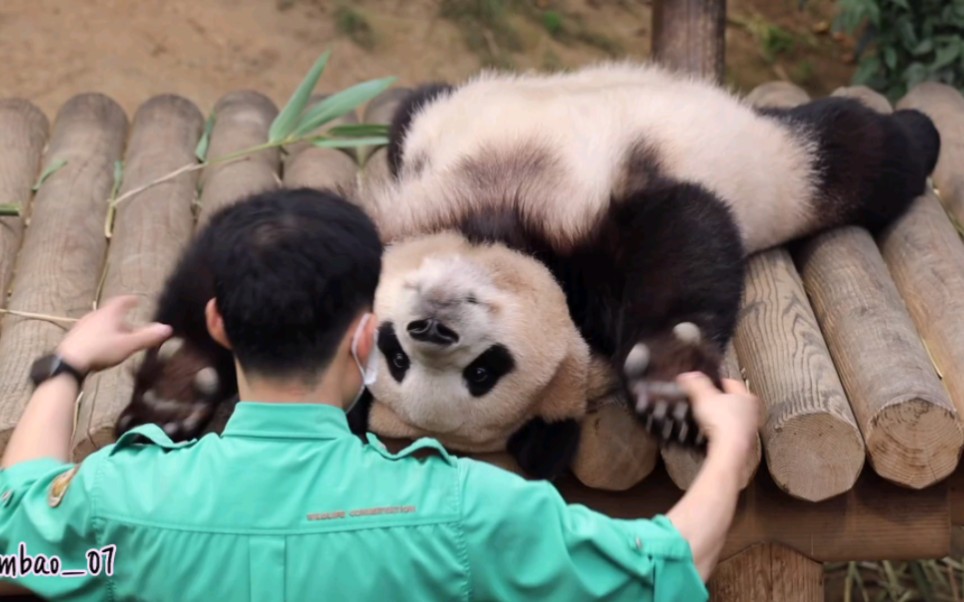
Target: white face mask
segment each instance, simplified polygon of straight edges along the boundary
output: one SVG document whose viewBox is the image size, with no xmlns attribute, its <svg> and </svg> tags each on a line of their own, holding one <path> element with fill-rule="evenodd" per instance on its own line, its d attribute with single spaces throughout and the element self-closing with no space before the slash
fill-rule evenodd
<svg viewBox="0 0 964 602">
<path fill-rule="evenodd" d="M 378 362 L 378 351 L 376 346 L 377 338 L 377 330 L 374 335 L 371 349 L 368 358 L 368 367 L 363 367 L 359 359 L 357 349 L 360 337 L 373 314 L 366 314 L 362 319 L 353 336 L 351 351 L 353 357 L 362 377 L 362 384 L 357 395 L 350 405 L 345 410 L 346 413 L 350 412 L 364 393 L 366 387 L 370 387 L 375 381 L 377 376 Z"/>
</svg>

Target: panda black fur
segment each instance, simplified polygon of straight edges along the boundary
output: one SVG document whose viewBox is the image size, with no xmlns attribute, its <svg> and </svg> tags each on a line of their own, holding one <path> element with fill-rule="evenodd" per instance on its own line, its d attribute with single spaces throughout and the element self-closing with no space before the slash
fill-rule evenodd
<svg viewBox="0 0 964 602">
<path fill-rule="evenodd" d="M 571 319 L 594 356 L 605 359 L 645 423 L 666 437 L 696 443 L 697 435 L 689 418 L 673 417 L 665 402 L 681 403 L 669 384 L 682 371 L 702 370 L 719 382 L 720 357 L 735 328 L 748 254 L 846 224 L 860 224 L 874 231 L 893 222 L 921 192 L 937 160 L 941 140 L 931 121 L 917 110 L 881 115 L 850 98 L 830 97 L 789 109 L 755 109 L 714 86 L 652 66 L 612 62 L 561 75 L 485 73 L 461 86 L 432 84 L 416 89 L 400 106 L 392 122 L 388 157 L 393 179 L 366 204 L 386 241 L 403 241 L 454 231 L 474 245 L 501 245 L 541 263 L 561 287 Z M 218 366 L 222 396 L 231 394 L 232 367 L 225 368 L 223 350 L 213 350 L 203 326 L 203 303 L 198 305 L 198 263 L 182 263 L 166 287 L 157 315 L 171 317 L 177 333 L 186 340 L 182 364 Z M 577 448 L 579 431 L 575 419 L 548 421 L 535 416 L 521 424 L 504 444 L 529 474 L 552 477 L 567 466 Z M 458 324 L 394 324 L 382 315 L 379 344 L 391 379 L 401 384 L 406 375 L 392 372 L 393 353 L 412 345 L 412 335 L 457 333 Z M 143 394 L 163 386 L 161 375 L 173 371 L 150 354 L 137 378 L 134 398 L 118 430 L 144 420 L 166 421 L 144 403 Z M 350 416 L 354 429 L 363 431 L 375 395 Z M 525 371 L 507 347 L 497 359 L 511 371 Z M 196 429 L 175 420 L 171 431 L 189 437 Z M 405 397 L 394 404 L 426 402 Z M 539 308 L 532 306 L 532 320 L 538 320 Z M 430 382 L 419 390 L 431 396 Z"/>
</svg>

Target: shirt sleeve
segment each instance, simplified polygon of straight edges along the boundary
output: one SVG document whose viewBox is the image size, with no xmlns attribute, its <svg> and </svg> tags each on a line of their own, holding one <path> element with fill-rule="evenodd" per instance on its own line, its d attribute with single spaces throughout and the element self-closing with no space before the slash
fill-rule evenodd
<svg viewBox="0 0 964 602">
<path fill-rule="evenodd" d="M 91 473 L 95 467 L 92 461 L 78 465 L 47 458 L 22 462 L 0 471 L 0 580 L 24 587 L 45 598 L 93 593 L 104 582 L 105 557 L 97 551 L 91 508 Z M 88 552 L 92 550 L 98 558 L 88 558 Z"/>
<path fill-rule="evenodd" d="M 695 602 L 708 599 L 708 592 L 695 567 L 689 544 L 665 516 L 636 520 L 613 519 L 584 506 L 567 504 L 555 488 L 547 482 L 531 481 L 482 462 L 460 459 L 463 500 L 463 523 L 474 599 L 652 600 L 656 602 L 685 600 Z"/>
</svg>

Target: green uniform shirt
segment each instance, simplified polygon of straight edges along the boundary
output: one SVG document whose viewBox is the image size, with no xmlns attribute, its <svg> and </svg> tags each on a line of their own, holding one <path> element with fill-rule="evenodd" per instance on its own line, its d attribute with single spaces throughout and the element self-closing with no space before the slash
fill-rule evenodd
<svg viewBox="0 0 964 602">
<path fill-rule="evenodd" d="M 381 601 L 514 600 L 611 600 L 699 602 L 709 596 L 695 569 L 688 544 L 663 515 L 651 520 L 614 520 L 579 505 L 567 505 L 552 484 L 528 480 L 483 462 L 453 458 L 433 439 L 422 439 L 393 455 L 372 435 L 368 445 L 350 433 L 343 410 L 327 405 L 246 403 L 239 403 L 222 434 L 174 444 L 156 425 L 138 427 L 76 465 L 47 459 L 25 462 L 0 473 L 0 574 L 46 597 L 92 600 L 262 601 L 285 600 Z M 29 574 L 11 578 L 11 571 L 24 569 L 21 554 L 31 562 Z M 50 572 L 56 556 L 60 575 L 36 574 L 40 563 Z"/>
</svg>

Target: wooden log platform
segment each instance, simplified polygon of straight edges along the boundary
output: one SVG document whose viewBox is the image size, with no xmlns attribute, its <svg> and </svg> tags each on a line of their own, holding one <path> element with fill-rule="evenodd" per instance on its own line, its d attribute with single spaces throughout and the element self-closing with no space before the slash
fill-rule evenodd
<svg viewBox="0 0 964 602">
<path fill-rule="evenodd" d="M 818 562 L 939 557 L 950 550 L 950 520 L 964 521 L 963 478 L 958 463 L 964 444 L 960 417 L 964 404 L 964 247 L 949 214 L 964 193 L 956 183 L 964 168 L 959 151 L 964 148 L 964 98 L 943 86 L 921 85 L 896 106 L 912 104 L 937 115 L 945 144 L 935 182 L 941 193 L 925 193 L 906 217 L 876 239 L 857 228 L 839 229 L 796 246 L 762 253 L 752 259 L 738 332 L 727 358 L 727 376 L 743 378 L 768 408 L 758 456 L 751 464 L 714 590 L 723 599 L 782 599 L 780 570 L 807 577 Z M 252 193 L 279 186 L 333 187 L 364 205 L 369 187 L 388 174 L 384 149 L 345 152 L 308 146 L 266 150 L 239 160 L 196 169 L 195 147 L 204 130 L 205 117 L 189 100 L 168 94 L 148 100 L 130 120 L 112 100 L 94 93 L 71 98 L 50 120 L 25 101 L 0 100 L 0 125 L 9 135 L 0 155 L 0 188 L 4 201 L 24 207 L 23 216 L 0 218 L 0 282 L 5 290 L 0 321 L 0 446 L 5 445 L 29 395 L 27 373 L 31 360 L 56 344 L 70 322 L 110 295 L 132 293 L 151 301 L 187 239 L 215 210 Z M 641 483 L 623 492 L 592 490 L 568 475 L 557 484 L 566 498 L 620 517 L 643 517 L 668 510 L 699 471 L 700 457 L 668 451 L 655 455 Z M 221 157 L 265 142 L 278 106 L 257 92 L 227 93 L 215 107 L 206 156 Z M 129 395 L 131 362 L 90 379 L 81 401 L 74 449 L 77 460 L 112 441 L 112 421 Z M 801 90 L 777 81 L 754 90 L 750 101 L 760 104 L 792 104 L 807 100 Z M 384 123 L 401 93 L 393 89 L 347 119 Z M 136 189 L 181 166 L 183 173 L 118 204 L 109 239 L 104 231 L 109 199 Z M 864 89 L 846 89 L 885 111 L 891 107 Z M 808 594 L 797 599 L 819 599 L 808 576 L 797 589 Z M 738 598 L 732 588 L 755 593 L 755 598 Z M 46 168 L 53 172 L 32 190 Z"/>
</svg>

